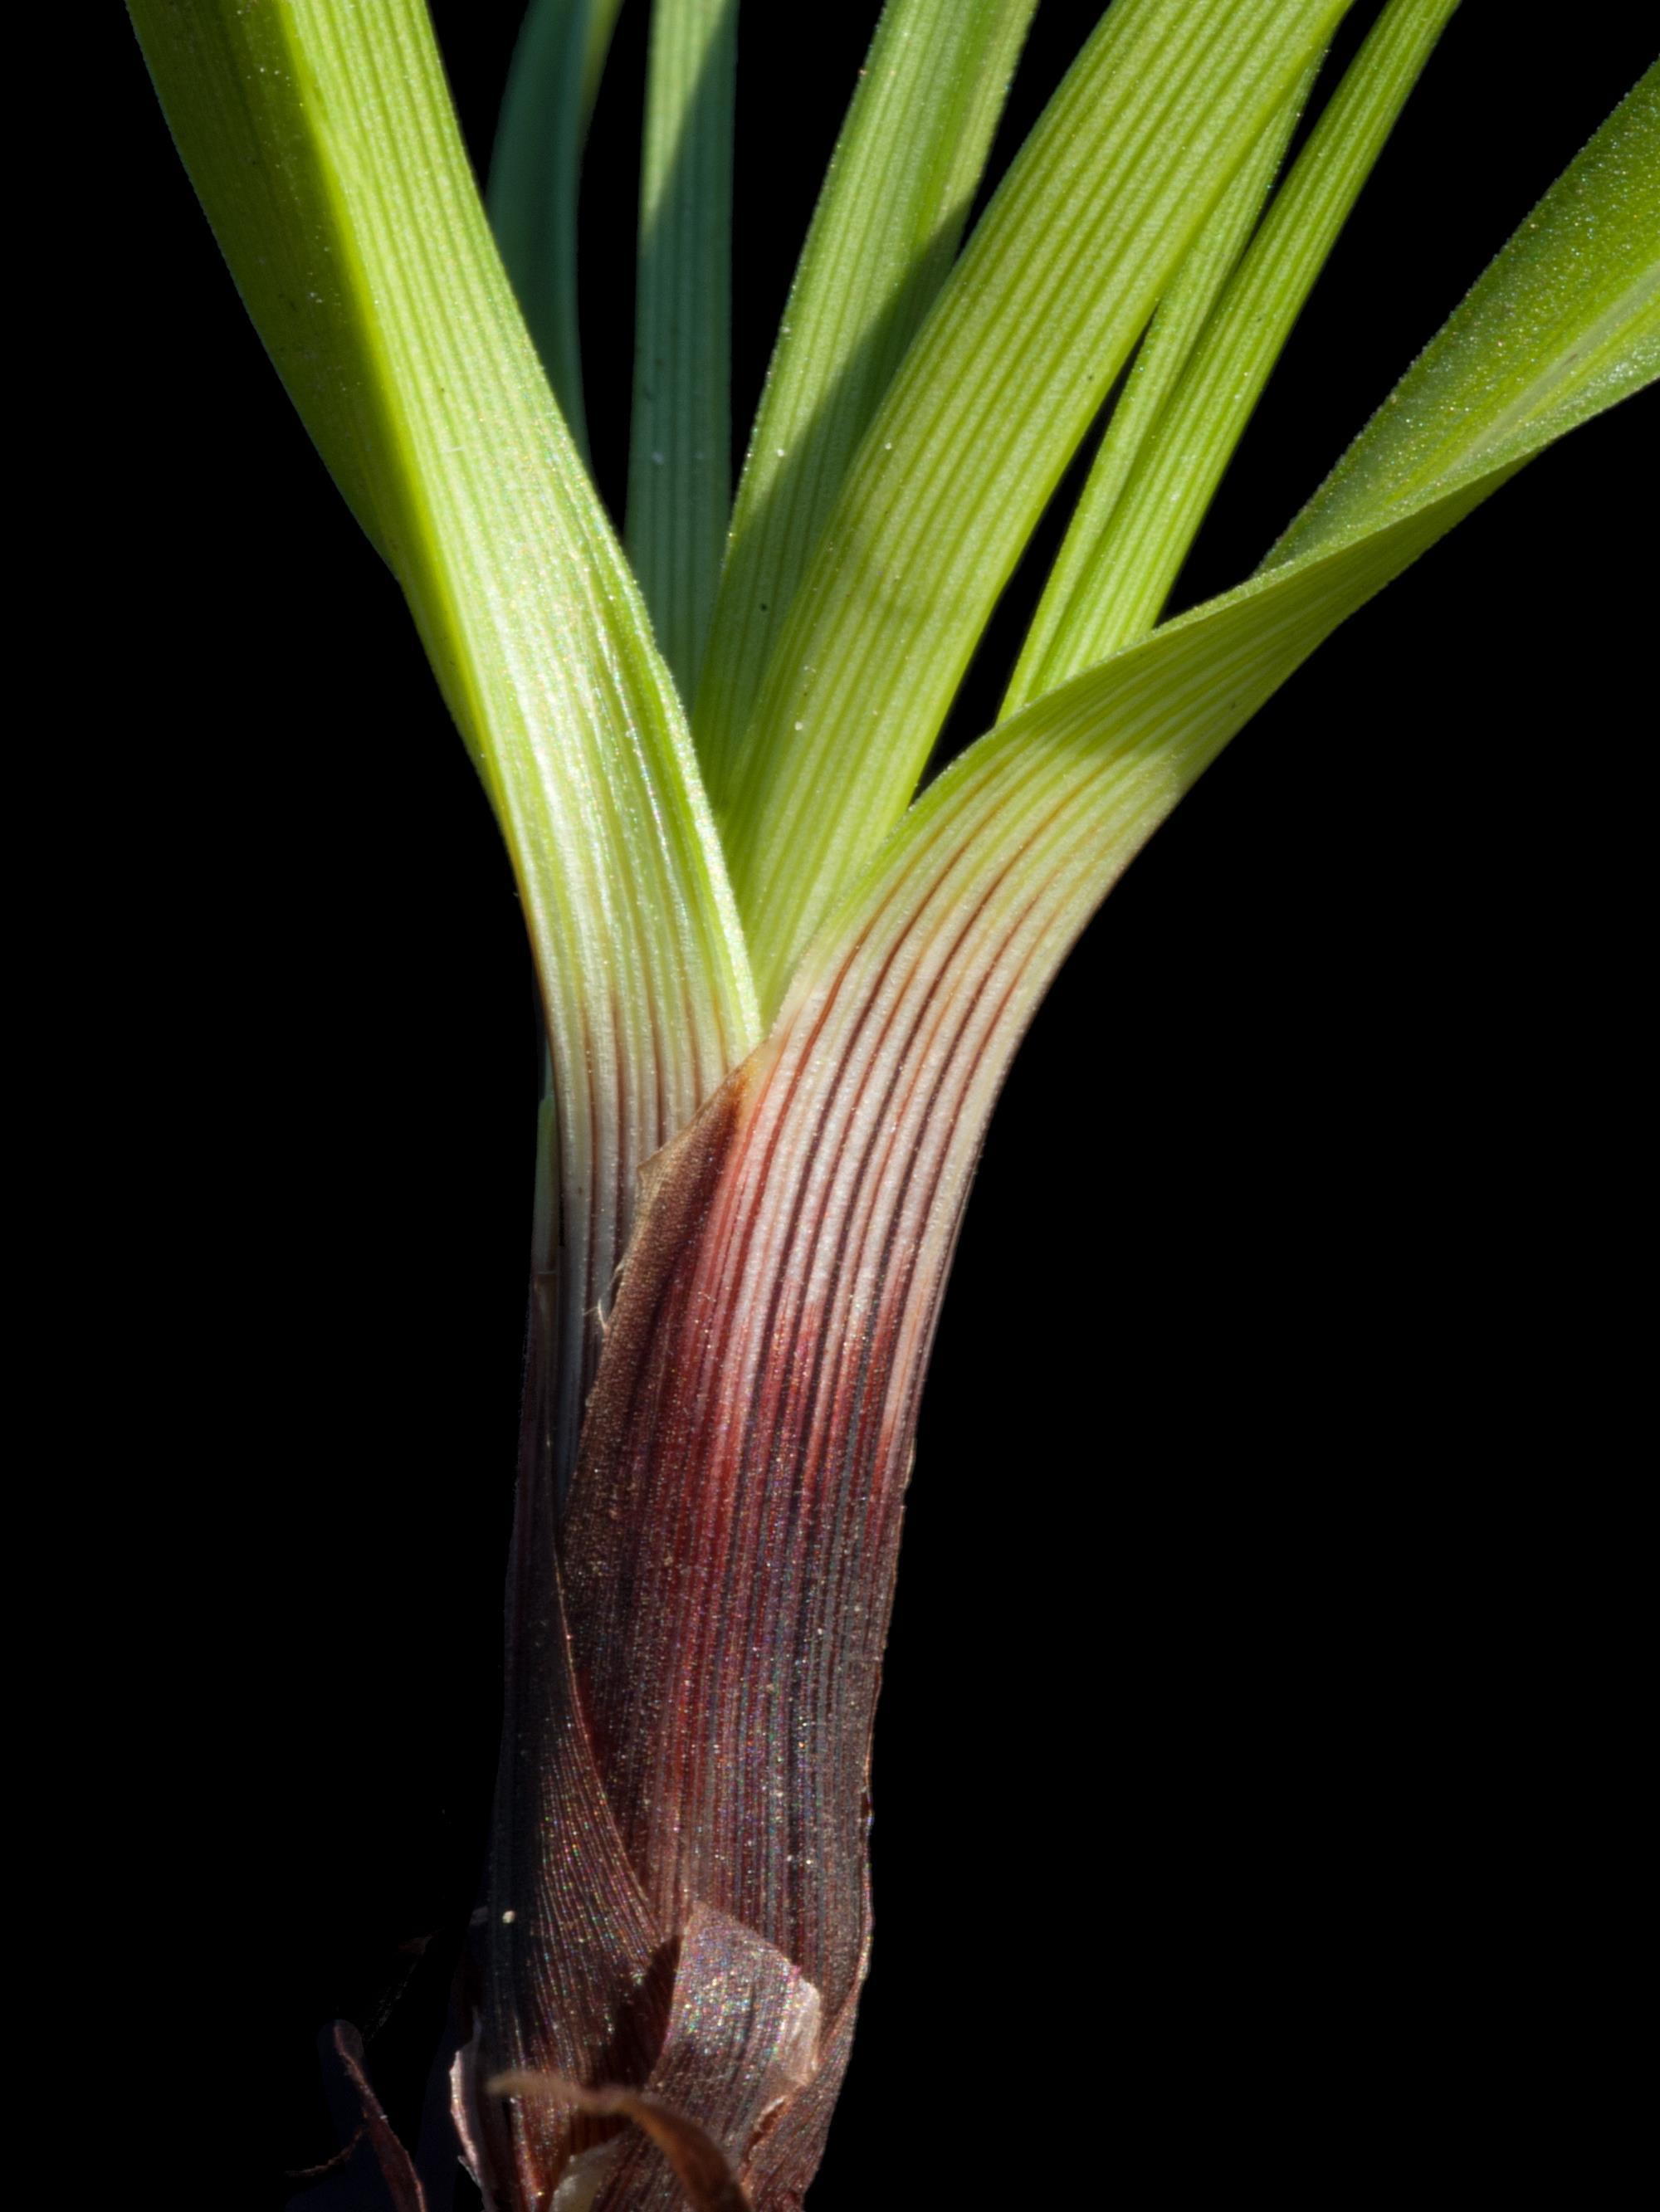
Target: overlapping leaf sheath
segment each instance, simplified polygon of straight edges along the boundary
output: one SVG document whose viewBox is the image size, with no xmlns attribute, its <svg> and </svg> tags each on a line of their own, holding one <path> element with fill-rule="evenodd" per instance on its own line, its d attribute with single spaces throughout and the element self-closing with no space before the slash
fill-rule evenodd
<svg viewBox="0 0 1660 2212">
<path fill-rule="evenodd" d="M 847 2053 L 868 1936 L 865 1863 L 867 1753 L 921 1372 L 976 1133 L 958 1109 L 997 1023 L 996 999 L 938 994 L 944 940 L 928 929 L 927 951 L 888 1000 L 855 952 L 794 1011 L 658 1165 L 612 1321 L 569 1512 L 514 1666 L 539 1686 L 514 1748 L 519 1771 L 491 1896 L 488 2063 L 635 2081 L 666 2092 L 720 2140 L 757 2208 L 794 2205 L 815 2169 Z M 483 2152 L 507 2203 L 534 2204 L 593 2133 L 587 2117 L 526 2100 L 505 2111 L 484 2102 Z M 658 2203 L 636 2148 L 621 2145 L 594 2203 L 616 2212 Z"/>
<path fill-rule="evenodd" d="M 758 2212 L 794 2208 L 815 2168 L 845 2056 L 868 1937 L 865 1864 L 866 1757 L 919 1386 L 966 1187 L 995 1093 L 1024 1028 L 1066 950 L 1125 863 L 1230 738 L 1327 635 L 1550 440 L 1660 374 L 1658 77 L 1645 81 L 1536 210 L 1256 579 L 1043 697 L 975 744 L 931 787 L 811 951 L 769 1039 L 654 1167 L 588 1414 L 567 1516 L 534 1567 L 514 1668 L 533 1689 L 508 1754 L 491 1913 L 485 2059 L 592 2081 L 617 2075 L 688 2115 L 713 2137 Z M 562 2205 L 668 2209 L 680 2185 L 642 2138 L 595 2143 L 592 2115 L 532 2100 L 481 2107 L 485 2157 L 512 2211 L 541 2202 L 577 2154 Z M 1495 325 L 1536 331 L 1525 366 L 1495 375 L 1481 337 Z M 1614 217 L 1615 244 L 1594 258 L 1583 251 L 1590 210 Z"/>
</svg>

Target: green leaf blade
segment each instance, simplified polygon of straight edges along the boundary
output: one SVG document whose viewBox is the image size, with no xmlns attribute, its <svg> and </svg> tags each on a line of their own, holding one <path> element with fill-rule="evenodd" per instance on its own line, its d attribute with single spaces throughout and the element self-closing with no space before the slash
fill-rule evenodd
<svg viewBox="0 0 1660 2212">
<path fill-rule="evenodd" d="M 655 0 L 653 13 L 642 182 L 634 385 L 626 533 L 629 556 L 653 616 L 658 641 L 685 701 L 691 700 L 701 665 L 724 555 L 730 501 L 730 246 L 737 0 Z"/>
<path fill-rule="evenodd" d="M 856 969 L 882 981 L 886 1025 L 901 1026 L 901 1001 L 913 988 L 928 1005 L 984 989 L 988 974 L 1002 978 L 1002 1042 L 972 1078 L 987 1113 L 1007 1059 L 1066 951 L 1125 866 L 1238 730 L 1328 635 L 1537 453 L 1573 426 L 1660 379 L 1660 69 L 1644 79 L 1518 231 L 1253 578 L 1037 698 L 970 747 L 912 806 L 885 851 L 804 962 L 777 1025 L 786 1032 Z M 1494 369 L 1494 333 L 1527 331 L 1540 349 Z M 970 1159 L 983 1121 L 972 1121 L 949 1138 Z M 837 1039 L 820 1026 L 817 1048 L 833 1062 Z M 951 915 L 974 916 L 969 933 L 945 927 Z"/>
<path fill-rule="evenodd" d="M 579 452 L 588 457 L 579 331 L 577 213 L 581 154 L 621 0 L 532 0 L 514 52 L 491 160 L 487 202 L 493 229 L 529 329 Z"/>
<path fill-rule="evenodd" d="M 1438 484 L 1511 457 L 1522 457 L 1652 380 L 1660 364 L 1660 63 L 1655 64 L 1542 199 L 1276 544 L 1264 565 L 1279 564 L 1365 527 L 1378 515 L 1408 507 Z"/>
<path fill-rule="evenodd" d="M 723 829 L 764 1006 L 775 1006 L 804 945 L 903 811 L 991 607 L 1079 441 L 1197 230 L 1343 10 L 1340 0 L 1276 5 L 1119 0 L 1061 88 L 953 272 L 864 440 L 769 662 Z"/>
<path fill-rule="evenodd" d="M 1083 493 L 1025 639 L 1005 698 L 1000 720 L 1103 654 L 1077 648 L 1076 634 L 1091 581 L 1103 568 L 1102 552 L 1135 465 L 1159 424 L 1211 314 L 1254 228 L 1317 72 L 1318 64 L 1310 66 L 1219 201 L 1157 310 L 1107 426 Z"/>
<path fill-rule="evenodd" d="M 724 808 L 735 778 L 743 734 L 769 655 L 862 435 L 950 270 L 1037 0 L 888 0 L 836 147 L 789 296 L 739 484 L 693 730 L 716 811 Z"/>
<path fill-rule="evenodd" d="M 1330 101 L 1218 303 L 1153 437 L 1145 445 L 1107 528 L 1073 557 L 1077 585 L 1045 667 L 1055 683 L 1105 658 L 1152 629 L 1244 429 L 1320 272 L 1412 89 L 1457 5 L 1457 0 L 1391 0 Z"/>
</svg>

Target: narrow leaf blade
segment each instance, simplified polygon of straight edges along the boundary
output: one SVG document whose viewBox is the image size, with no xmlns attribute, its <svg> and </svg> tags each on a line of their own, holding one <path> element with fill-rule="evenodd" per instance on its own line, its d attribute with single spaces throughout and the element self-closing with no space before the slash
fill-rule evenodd
<svg viewBox="0 0 1660 2212">
<path fill-rule="evenodd" d="M 1317 72 L 1317 63 L 1302 78 L 1219 203 L 1155 313 L 1104 434 L 1101 445 L 1029 630 L 1002 705 L 1001 720 L 1103 654 L 1090 652 L 1079 660 L 1071 642 L 1091 581 L 1106 568 L 1101 555 L 1135 466 L 1158 428 L 1214 307 L 1256 223 Z"/>
<path fill-rule="evenodd" d="M 803 947 L 903 811 L 984 622 L 1065 465 L 1199 228 L 1341 14 L 1341 0 L 1119 0 L 1088 44 L 1000 190 L 866 434 L 769 662 L 722 828 L 764 1006 L 775 1006 Z"/>
<path fill-rule="evenodd" d="M 852 957 L 894 978 L 900 939 L 946 945 L 964 990 L 1010 931 L 1042 945 L 1005 1001 L 1019 1030 L 1076 933 L 1129 859 L 1245 721 L 1329 634 L 1532 457 L 1576 424 L 1660 378 L 1660 64 L 1622 104 L 1505 248 L 1252 579 L 1038 699 L 969 748 L 912 807 L 880 861 L 806 963 L 780 1024 L 787 1026 L 819 974 L 838 974 Z M 976 917 L 959 945 L 944 925 L 953 913 Z M 944 970 L 925 968 L 927 991 L 947 991 Z M 988 930 L 976 967 L 971 939 Z"/>
<path fill-rule="evenodd" d="M 1499 255 L 1275 545 L 1265 565 L 1283 563 L 1401 512 L 1463 474 L 1521 459 L 1653 380 L 1660 349 L 1660 62 L 1646 73 Z"/>
<path fill-rule="evenodd" d="M 839 490 L 850 459 L 952 262 L 1037 0 L 888 0 L 838 142 L 796 272 L 739 485 L 693 731 L 717 813 L 724 806 L 765 660 Z"/>
<path fill-rule="evenodd" d="M 724 552 L 730 499 L 730 241 L 737 0 L 654 0 L 649 60 L 641 198 L 634 387 L 626 533 L 629 555 L 652 614 L 659 643 L 685 700 L 691 699 L 703 653 Z"/>
<path fill-rule="evenodd" d="M 532 0 L 514 52 L 491 159 L 487 202 L 492 227 L 528 327 L 579 452 L 588 457 L 577 302 L 578 201 L 582 150 L 621 0 Z"/>
<path fill-rule="evenodd" d="M 1391 0 L 1336 91 L 1210 318 L 1155 434 L 1144 447 L 1107 526 L 1088 545 L 1070 549 L 1078 584 L 1044 666 L 1051 685 L 1104 659 L 1151 630 L 1298 317 L 1415 82 L 1457 5 L 1457 0 Z"/>
</svg>

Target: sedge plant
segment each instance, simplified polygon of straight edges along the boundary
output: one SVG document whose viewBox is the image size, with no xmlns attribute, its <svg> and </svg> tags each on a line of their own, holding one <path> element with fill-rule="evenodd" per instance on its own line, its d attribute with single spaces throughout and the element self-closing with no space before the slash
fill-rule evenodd
<svg viewBox="0 0 1660 2212">
<path fill-rule="evenodd" d="M 394 572 L 505 841 L 534 951 L 545 1044 L 500 1769 L 478 1951 L 458 1999 L 449 2141 L 497 2212 L 797 2205 L 818 2166 L 867 1961 L 866 1765 L 920 1389 L 965 1192 L 1002 1077 L 1048 985 L 1117 876 L 1233 736 L 1334 629 L 1550 442 L 1660 374 L 1660 69 L 1646 75 L 1536 208 L 1247 580 L 1171 620 L 1164 613 L 1189 547 L 1302 307 L 1457 0 L 1389 0 L 1335 84 L 1321 70 L 1344 0 L 1118 0 L 1082 30 L 1075 61 L 976 222 L 968 223 L 1036 0 L 887 0 L 802 252 L 735 492 L 727 462 L 735 0 L 654 0 L 643 140 L 630 469 L 619 530 L 587 471 L 574 220 L 582 149 L 617 0 L 533 0 L 520 44 L 485 204 L 465 155 L 422 0 L 129 0 L 165 113 L 262 339 L 357 520 Z M 992 727 L 928 773 L 964 673 L 1041 519 L 1095 442 Z M 435 2187 L 387 2129 L 348 2038 L 365 2155 L 400 2208 Z"/>
</svg>

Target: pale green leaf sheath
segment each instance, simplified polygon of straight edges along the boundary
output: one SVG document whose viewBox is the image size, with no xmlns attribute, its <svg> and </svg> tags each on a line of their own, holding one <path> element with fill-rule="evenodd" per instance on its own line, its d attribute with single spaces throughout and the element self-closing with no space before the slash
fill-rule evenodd
<svg viewBox="0 0 1660 2212">
<path fill-rule="evenodd" d="M 538 967 L 558 1112 L 557 1465 L 568 1464 L 610 1289 L 631 1218 L 636 1165 L 680 1127 L 754 1038 L 755 1019 L 743 945 L 680 712 L 631 579 L 551 398 L 492 242 L 453 115 L 425 9 L 413 0 L 346 9 L 324 1 L 133 0 L 131 12 L 173 132 L 255 321 L 325 458 L 401 580 L 438 678 L 497 814 L 520 888 Z"/>
<path fill-rule="evenodd" d="M 748 926 L 763 1007 L 776 1005 L 796 958 L 899 817 L 916 783 L 985 619 L 1080 438 L 1200 228 L 1345 9 L 1335 0 L 1118 0 L 1055 95 L 953 271 L 863 440 L 769 662 L 722 823 L 734 884 Z"/>
<path fill-rule="evenodd" d="M 586 458 L 587 447 L 579 337 L 576 222 L 581 155 L 621 0 L 532 0 L 516 45 L 492 156 L 488 193 L 490 222 L 526 319 L 574 440 Z"/>
<path fill-rule="evenodd" d="M 1098 555 L 1134 465 L 1156 428 L 1214 306 L 1253 230 L 1318 71 L 1311 65 L 1250 154 L 1194 244 L 1152 319 L 1108 423 L 1060 554 L 1052 569 L 1002 703 L 1000 720 L 1074 672 L 1064 665 L 1061 636 L 1081 589 L 1099 568 Z"/>
<path fill-rule="evenodd" d="M 737 495 L 713 629 L 694 714 L 694 735 L 717 817 L 722 811 L 764 663 L 859 443 L 921 323 L 950 270 L 1037 0 L 888 0 L 840 135 L 791 289 Z"/>
<path fill-rule="evenodd" d="M 1208 320 L 1154 434 L 1145 443 L 1107 526 L 1085 540 L 1081 515 L 1067 541 L 1066 599 L 1057 614 L 1058 585 L 1052 584 L 1037 617 L 1052 624 L 1037 680 L 1027 682 L 1022 697 L 1053 687 L 1149 632 L 1155 622 L 1283 347 L 1403 106 L 1457 5 L 1457 0 L 1391 0 L 1338 88 Z"/>
<path fill-rule="evenodd" d="M 685 700 L 690 700 L 703 653 L 723 556 L 730 501 L 730 233 L 737 0 L 654 0 L 648 82 L 640 216 L 634 383 L 626 530 L 628 550 L 654 623 L 659 643 Z"/>
</svg>

